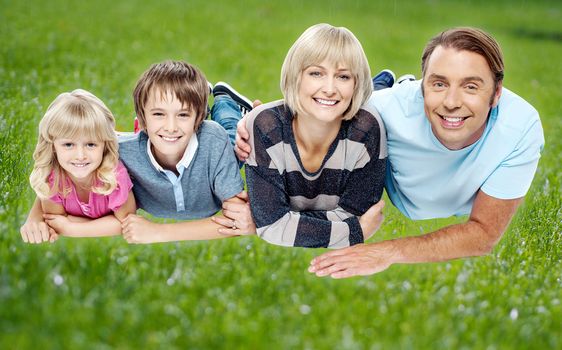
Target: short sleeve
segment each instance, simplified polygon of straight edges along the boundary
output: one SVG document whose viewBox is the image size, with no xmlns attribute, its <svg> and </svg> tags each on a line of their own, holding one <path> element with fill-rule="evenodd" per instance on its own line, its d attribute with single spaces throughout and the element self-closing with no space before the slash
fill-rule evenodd
<svg viewBox="0 0 562 350">
<path fill-rule="evenodd" d="M 63 199 L 59 192 L 58 192 L 49 197 L 49 198 L 52 202 L 63 205 Z M 54 185 L 54 171 L 51 171 L 51 172 L 48 177 L 49 189 L 52 189 Z"/>
<path fill-rule="evenodd" d="M 113 211 L 118 210 L 126 201 L 131 190 L 133 185 L 126 168 L 120 160 L 115 171 L 117 182 L 117 186 L 115 190 L 108 195 L 108 207 Z"/>
<path fill-rule="evenodd" d="M 544 141 L 543 130 L 540 122 L 537 118 L 527 130 L 520 140 L 515 148 L 509 155 L 488 178 L 482 186 L 482 190 L 489 195 L 501 199 L 511 199 L 523 197 L 529 189 L 535 174 L 542 149 L 544 145 Z"/>
</svg>

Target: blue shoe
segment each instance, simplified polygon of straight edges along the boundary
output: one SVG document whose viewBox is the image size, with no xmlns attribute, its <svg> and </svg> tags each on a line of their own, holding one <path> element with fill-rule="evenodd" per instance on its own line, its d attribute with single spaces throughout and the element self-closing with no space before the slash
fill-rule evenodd
<svg viewBox="0 0 562 350">
<path fill-rule="evenodd" d="M 403 75 L 396 80 L 396 83 L 399 84 L 405 81 L 415 81 L 416 79 L 414 75 L 410 74 L 407 74 Z"/>
<path fill-rule="evenodd" d="M 246 97 L 238 92 L 228 84 L 224 82 L 219 82 L 214 85 L 212 92 L 214 97 L 225 95 L 231 98 L 239 105 L 242 115 L 244 115 L 253 109 L 252 102 Z"/>
<path fill-rule="evenodd" d="M 379 73 L 372 79 L 373 85 L 373 87 L 375 91 L 383 89 L 392 87 L 394 84 L 396 78 L 394 73 L 391 70 L 385 69 Z"/>
</svg>

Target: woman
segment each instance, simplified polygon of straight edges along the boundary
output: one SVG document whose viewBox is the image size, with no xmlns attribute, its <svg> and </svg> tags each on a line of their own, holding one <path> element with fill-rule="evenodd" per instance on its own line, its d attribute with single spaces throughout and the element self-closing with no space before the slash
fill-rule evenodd
<svg viewBox="0 0 562 350">
<path fill-rule="evenodd" d="M 288 246 L 340 248 L 362 242 L 373 234 L 380 224 L 380 216 L 373 215 L 380 207 L 372 207 L 381 197 L 384 183 L 386 148 L 385 130 L 378 113 L 361 107 L 368 99 L 372 90 L 369 65 L 360 43 L 350 31 L 343 27 L 337 28 L 327 24 L 318 24 L 307 29 L 292 46 L 285 59 L 281 73 L 281 89 L 285 99 L 260 106 L 247 115 L 246 126 L 250 134 L 249 143 L 252 149 L 247 161 L 246 174 L 252 213 L 260 237 L 271 243 Z M 371 211 L 364 215 L 370 207 Z"/>
</svg>

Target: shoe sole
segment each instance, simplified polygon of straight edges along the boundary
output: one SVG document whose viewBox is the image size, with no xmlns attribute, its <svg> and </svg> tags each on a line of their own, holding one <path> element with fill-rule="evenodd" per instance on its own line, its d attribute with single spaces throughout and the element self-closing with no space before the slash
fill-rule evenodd
<svg viewBox="0 0 562 350">
<path fill-rule="evenodd" d="M 253 109 L 253 106 L 251 101 L 243 95 L 238 92 L 228 84 L 224 82 L 219 82 L 214 85 L 213 92 L 213 96 L 220 94 L 225 94 L 229 96 L 236 102 L 243 107 L 249 111 Z"/>
</svg>

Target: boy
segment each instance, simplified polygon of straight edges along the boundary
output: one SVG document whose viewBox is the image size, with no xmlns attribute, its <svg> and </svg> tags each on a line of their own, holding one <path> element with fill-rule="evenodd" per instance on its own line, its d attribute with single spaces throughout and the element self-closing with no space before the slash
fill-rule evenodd
<svg viewBox="0 0 562 350">
<path fill-rule="evenodd" d="M 194 66 L 180 61 L 167 61 L 153 65 L 141 76 L 134 90 L 134 101 L 141 131 L 133 135 L 121 135 L 119 141 L 120 158 L 127 168 L 133 181 L 133 190 L 138 207 L 155 216 L 182 220 L 199 219 L 193 221 L 161 224 L 150 221 L 140 216 L 131 214 L 122 223 L 109 217 L 102 218 L 111 222 L 111 230 L 121 233 L 129 243 L 145 243 L 222 238 L 219 228 L 229 233 L 241 234 L 255 232 L 255 228 L 244 219 L 248 216 L 249 210 L 238 166 L 226 131 L 217 122 L 204 120 L 208 112 L 207 102 L 210 88 L 204 75 Z M 225 83 L 219 83 L 211 90 L 215 98 L 211 117 L 218 121 L 234 135 L 236 123 L 242 116 L 241 111 L 252 109 L 249 101 Z M 37 200 L 20 232 L 24 241 L 32 243 L 47 241 L 56 232 L 64 234 L 64 227 L 48 227 L 43 220 L 40 206 Z M 225 218 L 219 217 L 209 218 L 222 207 Z M 47 220 L 53 216 L 43 215 Z"/>
</svg>

